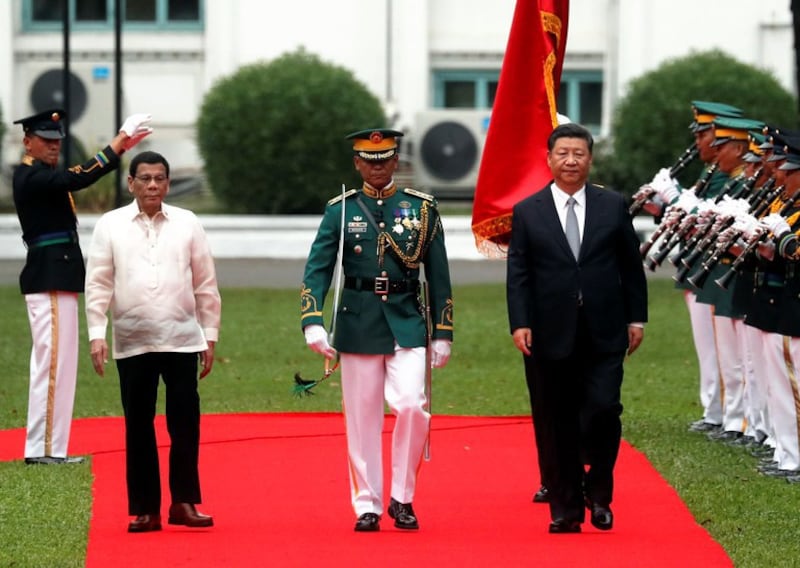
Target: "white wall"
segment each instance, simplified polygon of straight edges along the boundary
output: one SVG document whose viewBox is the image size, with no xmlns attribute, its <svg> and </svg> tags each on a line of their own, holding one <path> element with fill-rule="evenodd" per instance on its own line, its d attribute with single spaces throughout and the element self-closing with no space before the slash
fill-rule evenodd
<svg viewBox="0 0 800 568">
<path fill-rule="evenodd" d="M 218 79 L 235 72 L 239 66 L 276 57 L 300 46 L 328 61 L 348 68 L 397 114 L 396 126 L 407 130 L 413 126 L 416 114 L 431 105 L 431 68 L 500 68 L 512 19 L 516 0 L 297 0 L 286 2 L 255 0 L 205 0 L 205 30 L 201 33 L 163 33 L 127 32 L 123 38 L 126 112 L 152 111 L 162 139 L 178 145 L 169 150 L 178 163 L 197 161 L 192 129 L 203 95 Z M 615 101 L 624 94 L 630 80 L 659 66 L 665 59 L 688 55 L 692 51 L 719 48 L 746 63 L 770 69 L 787 89 L 795 92 L 791 18 L 788 0 L 572 0 L 565 69 L 603 69 L 606 84 L 604 132 Z M 0 0 L 0 98 L 7 125 L 29 110 L 18 59 L 47 57 L 54 66 L 60 66 L 62 41 L 60 33 L 21 33 L 21 0 Z M 112 33 L 72 33 L 72 54 L 109 61 L 113 46 Z M 19 143 L 18 127 L 12 127 L 6 139 L 6 163 L 14 152 L 9 143 Z M 387 37 L 387 21 L 392 31 Z"/>
</svg>

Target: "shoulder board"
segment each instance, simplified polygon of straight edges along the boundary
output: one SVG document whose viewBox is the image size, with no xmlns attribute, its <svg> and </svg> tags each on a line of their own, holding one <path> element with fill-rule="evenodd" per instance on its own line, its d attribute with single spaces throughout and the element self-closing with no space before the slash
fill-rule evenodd
<svg viewBox="0 0 800 568">
<path fill-rule="evenodd" d="M 428 201 L 435 201 L 435 197 L 432 195 L 416 190 L 412 188 L 405 188 L 403 191 L 404 193 L 415 196 Z"/>
<path fill-rule="evenodd" d="M 354 194 L 359 190 L 355 189 L 351 189 L 342 194 L 338 195 L 327 202 L 328 205 L 331 205 L 337 203 L 343 199 L 347 198 Z"/>
<path fill-rule="evenodd" d="M 35 160 L 32 156 L 28 155 L 25 155 L 22 159 L 21 163 L 24 165 L 28 166 L 32 166 L 34 164 Z"/>
</svg>

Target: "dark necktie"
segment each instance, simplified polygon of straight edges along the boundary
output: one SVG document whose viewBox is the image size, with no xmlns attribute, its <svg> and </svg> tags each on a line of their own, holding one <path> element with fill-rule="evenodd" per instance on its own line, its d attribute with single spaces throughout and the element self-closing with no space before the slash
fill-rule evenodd
<svg viewBox="0 0 800 568">
<path fill-rule="evenodd" d="M 567 201 L 567 208 L 565 228 L 565 232 L 568 243 L 576 260 L 579 256 L 580 244 L 580 237 L 577 218 L 574 208 L 576 201 L 572 196 Z"/>
</svg>

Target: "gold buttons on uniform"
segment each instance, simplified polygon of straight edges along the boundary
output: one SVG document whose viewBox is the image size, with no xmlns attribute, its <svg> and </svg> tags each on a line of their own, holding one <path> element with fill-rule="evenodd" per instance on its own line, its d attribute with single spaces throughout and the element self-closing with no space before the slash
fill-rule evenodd
<svg viewBox="0 0 800 568">
<path fill-rule="evenodd" d="M 382 295 L 381 298 L 382 301 L 385 302 L 388 300 L 388 296 L 386 295 Z"/>
<path fill-rule="evenodd" d="M 381 221 L 378 225 L 379 225 L 379 228 L 384 229 L 385 227 L 385 222 Z"/>
<path fill-rule="evenodd" d="M 376 203 L 378 204 L 376 205 L 382 206 L 384 202 L 383 201 L 382 199 L 378 199 Z"/>
</svg>

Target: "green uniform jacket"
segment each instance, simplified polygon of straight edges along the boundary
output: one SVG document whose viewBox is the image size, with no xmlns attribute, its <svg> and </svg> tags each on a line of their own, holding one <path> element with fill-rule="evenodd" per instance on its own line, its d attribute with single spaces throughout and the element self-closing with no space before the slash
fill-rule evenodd
<svg viewBox="0 0 800 568">
<path fill-rule="evenodd" d="M 344 210 L 344 245 L 343 249 L 344 285 L 338 312 L 333 347 L 341 352 L 367 354 L 392 354 L 395 342 L 405 348 L 426 346 L 426 330 L 424 314 L 420 306 L 417 283 L 422 265 L 429 287 L 433 339 L 453 339 L 453 305 L 449 269 L 441 221 L 433 197 L 412 189 L 396 190 L 394 185 L 377 195 L 369 188 L 351 190 L 329 202 L 308 256 L 301 292 L 301 324 L 303 328 L 313 324 L 324 325 L 323 312 L 325 298 L 331 285 L 337 261 L 343 206 Z M 389 278 L 389 293 L 375 293 L 374 281 L 375 277 Z M 368 210 L 368 215 L 359 202 Z"/>
</svg>

